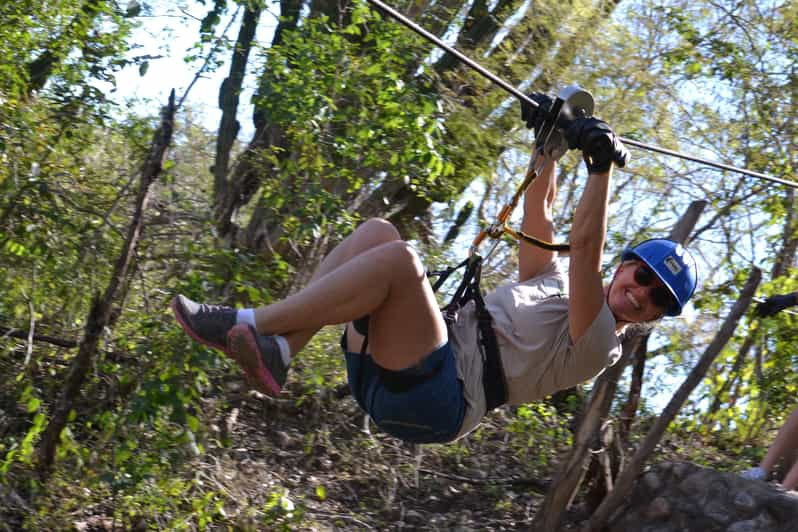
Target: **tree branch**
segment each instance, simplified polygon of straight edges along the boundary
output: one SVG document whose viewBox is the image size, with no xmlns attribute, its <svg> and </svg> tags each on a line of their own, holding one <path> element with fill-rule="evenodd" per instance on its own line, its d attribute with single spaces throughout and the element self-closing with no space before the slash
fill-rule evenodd
<svg viewBox="0 0 798 532">
<path fill-rule="evenodd" d="M 108 284 L 102 296 L 95 295 L 86 323 L 84 336 L 80 344 L 78 353 L 73 359 L 64 383 L 61 395 L 57 401 L 50 421 L 43 434 L 38 451 L 38 469 L 42 477 L 46 477 L 49 473 L 55 457 L 55 452 L 63 430 L 66 426 L 76 398 L 95 357 L 101 334 L 109 322 L 112 304 L 119 296 L 120 288 L 125 286 L 130 267 L 135 257 L 135 251 L 144 225 L 144 213 L 146 209 L 151 186 L 161 172 L 166 151 L 171 143 L 176 109 L 174 91 L 172 89 L 167 106 L 163 107 L 160 127 L 154 134 L 149 155 L 142 166 L 140 173 L 140 187 L 136 199 L 135 208 L 120 255 L 117 259 Z"/>
<path fill-rule="evenodd" d="M 74 348 L 79 345 L 78 341 L 74 340 L 55 337 L 46 335 L 34 334 L 31 340 L 47 343 L 61 347 L 70 348 Z M 28 332 L 21 329 L 0 326 L 0 336 L 5 337 L 9 337 L 21 339 L 28 339 Z"/>
</svg>

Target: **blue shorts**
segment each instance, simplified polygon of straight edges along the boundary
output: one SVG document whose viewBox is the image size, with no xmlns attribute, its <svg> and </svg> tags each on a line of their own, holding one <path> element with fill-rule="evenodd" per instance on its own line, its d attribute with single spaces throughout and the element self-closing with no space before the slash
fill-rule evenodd
<svg viewBox="0 0 798 532">
<path fill-rule="evenodd" d="M 431 353 L 417 365 L 400 371 L 390 371 L 378 366 L 370 355 L 362 355 L 348 351 L 345 333 L 341 343 L 346 356 L 349 386 L 356 401 L 382 430 L 395 437 L 412 443 L 442 443 L 454 440 L 459 433 L 465 414 L 466 403 L 463 393 L 463 382 L 458 378 L 454 351 L 448 342 Z"/>
</svg>

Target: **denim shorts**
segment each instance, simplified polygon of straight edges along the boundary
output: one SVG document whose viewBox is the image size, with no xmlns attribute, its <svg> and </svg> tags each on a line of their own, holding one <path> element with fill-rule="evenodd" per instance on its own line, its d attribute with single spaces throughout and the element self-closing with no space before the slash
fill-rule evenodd
<svg viewBox="0 0 798 532">
<path fill-rule="evenodd" d="M 345 333 L 341 343 L 346 356 L 349 385 L 357 402 L 370 416 L 378 427 L 390 435 L 411 443 L 442 443 L 454 440 L 458 434 L 465 416 L 466 404 L 463 392 L 463 382 L 458 378 L 455 354 L 448 342 L 431 353 L 415 366 L 399 371 L 387 370 L 378 366 L 370 355 L 363 355 L 347 351 Z"/>
</svg>

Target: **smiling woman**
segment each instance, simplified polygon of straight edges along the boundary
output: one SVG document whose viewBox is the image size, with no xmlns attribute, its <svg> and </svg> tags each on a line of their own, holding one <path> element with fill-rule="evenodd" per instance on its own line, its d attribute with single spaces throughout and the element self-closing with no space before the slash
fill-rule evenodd
<svg viewBox="0 0 798 532">
<path fill-rule="evenodd" d="M 291 361 L 323 325 L 347 324 L 342 342 L 351 392 L 359 404 L 386 433 L 417 444 L 449 442 L 472 431 L 489 410 L 505 403 L 516 405 L 531 402 L 594 377 L 621 356 L 618 334 L 628 325 L 679 313 L 695 289 L 695 261 L 678 243 L 652 239 L 626 251 L 611 283 L 604 287 L 600 264 L 605 240 L 608 194 L 613 165 L 624 166 L 628 153 L 605 122 L 592 117 L 575 118 L 565 133 L 569 146 L 581 149 L 590 175 L 574 215 L 567 278 L 552 249 L 522 242 L 519 252 L 519 278 L 488 294 L 441 313 L 418 255 L 389 221 L 375 218 L 364 222 L 327 255 L 306 287 L 283 300 L 250 310 L 199 304 L 179 294 L 172 304 L 177 321 L 193 339 L 223 351 L 241 366 L 250 384 L 267 395 L 279 395 L 286 381 Z M 552 208 L 556 194 L 555 159 L 538 144 L 533 165 L 542 170 L 526 189 L 521 230 L 537 240 L 551 242 L 554 234 Z M 524 117 L 540 133 L 536 110 L 525 109 Z M 542 110 L 553 103 L 547 96 L 534 95 Z"/>
<path fill-rule="evenodd" d="M 626 250 L 621 257 L 622 263 L 619 267 L 612 282 L 606 289 L 608 304 L 619 324 L 654 320 L 664 316 L 677 316 L 695 291 L 697 281 L 695 260 L 686 249 L 677 243 L 666 239 L 650 239 Z"/>
</svg>

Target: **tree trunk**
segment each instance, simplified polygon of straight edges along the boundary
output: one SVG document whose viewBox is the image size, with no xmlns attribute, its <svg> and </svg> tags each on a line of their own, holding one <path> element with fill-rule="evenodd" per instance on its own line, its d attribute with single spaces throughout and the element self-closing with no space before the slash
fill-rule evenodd
<svg viewBox="0 0 798 532">
<path fill-rule="evenodd" d="M 761 279 L 761 270 L 754 266 L 737 300 L 714 338 L 688 376 L 676 392 L 648 434 L 617 479 L 613 490 L 591 517 L 586 528 L 587 531 L 600 531 L 610 521 L 613 514 L 621 505 L 628 496 L 634 481 L 640 473 L 646 461 L 690 394 L 698 386 L 717 356 L 732 336 L 740 320 L 748 308 Z"/>
<path fill-rule="evenodd" d="M 723 403 L 724 397 L 730 390 L 735 383 L 743 366 L 749 352 L 754 343 L 754 339 L 755 331 L 749 331 L 748 335 L 739 350 L 732 368 L 728 373 L 728 376 L 715 396 L 711 405 L 706 414 L 704 423 L 708 423 L 718 411 Z"/>
<path fill-rule="evenodd" d="M 261 11 L 260 7 L 251 8 L 249 3 L 245 10 L 234 51 L 228 77 L 222 83 L 219 93 L 219 104 L 222 114 L 217 139 L 215 162 L 212 168 L 214 176 L 214 199 L 219 198 L 226 183 L 229 168 L 230 153 L 239 131 L 240 125 L 236 118 L 240 95 L 246 70 L 247 63 Z"/>
<path fill-rule="evenodd" d="M 537 512 L 531 528 L 537 532 L 557 532 L 564 512 L 571 501 L 586 472 L 586 457 L 595 439 L 597 433 L 610 408 L 618 380 L 628 362 L 630 349 L 624 349 L 624 354 L 616 364 L 610 367 L 596 380 L 581 422 L 574 436 L 574 443 L 566 458 L 562 462 L 541 507 Z"/>
<path fill-rule="evenodd" d="M 134 259 L 136 247 L 143 228 L 144 214 L 152 185 L 161 172 L 163 160 L 167 149 L 171 142 L 174 127 L 175 105 L 174 89 L 170 95 L 168 104 L 162 109 L 161 123 L 153 138 L 149 155 L 142 167 L 139 191 L 137 195 L 133 217 L 130 223 L 122 250 L 116 262 L 108 284 L 102 297 L 95 296 L 86 323 L 84 338 L 81 340 L 79 350 L 72 362 L 61 394 L 54 409 L 53 416 L 45 430 L 38 450 L 39 470 L 42 475 L 48 474 L 54 461 L 55 453 L 62 431 L 66 425 L 75 400 L 95 357 L 100 337 L 109 320 L 112 303 L 120 297 L 119 288 L 125 285 L 131 264 Z"/>
<path fill-rule="evenodd" d="M 473 202 L 469 200 L 462 207 L 458 213 L 455 220 L 448 230 L 443 240 L 444 245 L 453 242 L 459 235 L 462 228 L 469 219 L 475 208 Z"/>
<path fill-rule="evenodd" d="M 276 46 L 282 43 L 285 33 L 294 30 L 298 25 L 302 4 L 302 0 L 280 0 L 280 20 L 276 28 L 272 39 L 271 46 Z"/>
<path fill-rule="evenodd" d="M 253 137 L 226 179 L 226 186 L 215 192 L 215 214 L 216 226 L 220 237 L 233 246 L 237 237 L 238 228 L 232 221 L 233 212 L 250 201 L 260 185 L 260 168 L 256 161 L 258 152 L 271 146 L 283 147 L 283 135 L 281 130 L 270 123 L 264 111 L 256 105 L 253 114 L 253 123 L 255 130 Z M 302 5 L 301 0 L 280 0 L 281 16 L 272 39 L 271 46 L 277 46 L 283 42 L 285 34 L 296 29 L 299 22 Z M 256 93 L 262 94 L 270 89 L 262 81 Z"/>
<path fill-rule="evenodd" d="M 93 22 L 105 0 L 88 0 L 82 4 L 80 13 L 75 16 L 61 35 L 54 37 L 47 49 L 27 65 L 28 77 L 30 81 L 28 87 L 28 96 L 42 89 L 49 79 L 55 69 L 69 54 L 72 42 L 78 42 L 86 38 Z"/>
<path fill-rule="evenodd" d="M 512 15 L 520 3 L 516 0 L 499 0 L 492 11 L 488 10 L 489 2 L 482 0 L 475 0 L 469 10 L 454 47 L 461 51 L 466 50 L 474 50 L 491 42 L 498 30 L 502 28 L 507 18 Z M 437 72 L 441 73 L 450 71 L 459 64 L 459 60 L 451 54 L 445 53 L 434 66 Z"/>
<path fill-rule="evenodd" d="M 548 90 L 552 88 L 559 89 L 555 84 L 561 81 L 563 72 L 571 65 L 581 49 L 590 43 L 583 38 L 596 30 L 602 21 L 608 19 L 621 0 L 612 0 L 605 2 L 600 2 L 599 7 L 593 10 L 589 16 L 580 18 L 579 30 L 573 32 L 567 40 L 560 42 L 555 57 L 546 64 L 551 66 L 541 70 L 539 74 L 532 82 L 532 86 L 536 91 Z M 545 42 L 552 41 L 552 37 L 546 34 L 540 35 L 529 33 L 523 46 L 519 47 L 516 56 L 525 53 L 539 53 L 549 49 L 549 46 L 540 46 L 539 42 L 527 42 L 531 41 L 541 41 Z M 506 61 L 508 67 L 513 61 Z M 530 47 L 531 51 L 524 51 Z"/>
<path fill-rule="evenodd" d="M 411 7 L 406 14 L 410 17 L 418 19 L 420 24 L 429 32 L 439 37 L 442 37 L 454 21 L 455 16 L 462 6 L 462 0 L 436 0 L 438 1 L 426 2 L 426 6 L 422 6 L 422 2 L 414 2 L 415 7 Z M 422 7 L 426 7 L 426 9 L 421 10 Z"/>
<path fill-rule="evenodd" d="M 640 339 L 633 355 L 633 363 L 632 376 L 627 401 L 621 410 L 619 426 L 619 435 L 624 448 L 628 442 L 628 438 L 639 404 L 641 395 L 647 356 L 648 342 L 651 335 L 647 334 Z"/>
</svg>

